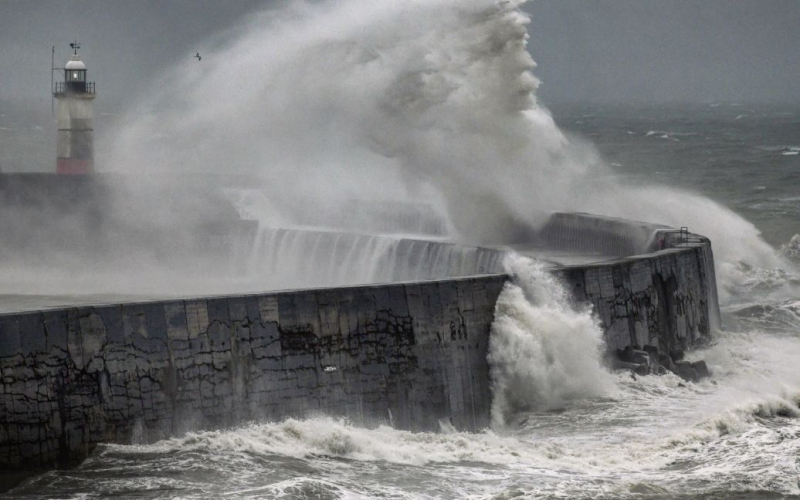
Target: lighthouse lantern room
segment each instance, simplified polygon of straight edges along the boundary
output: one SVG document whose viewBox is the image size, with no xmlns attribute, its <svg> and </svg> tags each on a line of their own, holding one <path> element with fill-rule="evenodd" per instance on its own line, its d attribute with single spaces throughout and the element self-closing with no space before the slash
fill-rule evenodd
<svg viewBox="0 0 800 500">
<path fill-rule="evenodd" d="M 53 93 L 58 102 L 57 113 L 58 140 L 57 145 L 57 162 L 56 171 L 60 174 L 88 174 L 94 172 L 93 145 L 93 114 L 92 107 L 93 101 L 96 96 L 94 82 L 87 82 L 87 69 L 77 52 L 80 47 L 80 43 L 74 42 L 71 46 L 74 52 L 64 67 L 64 81 L 55 83 Z"/>
</svg>

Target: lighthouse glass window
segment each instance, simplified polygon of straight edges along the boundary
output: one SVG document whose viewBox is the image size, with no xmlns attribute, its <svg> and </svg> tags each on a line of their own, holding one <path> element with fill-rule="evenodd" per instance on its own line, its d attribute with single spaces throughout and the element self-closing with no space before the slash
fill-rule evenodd
<svg viewBox="0 0 800 500">
<path fill-rule="evenodd" d="M 67 81 L 72 82 L 85 82 L 85 70 L 72 70 L 67 72 Z"/>
</svg>

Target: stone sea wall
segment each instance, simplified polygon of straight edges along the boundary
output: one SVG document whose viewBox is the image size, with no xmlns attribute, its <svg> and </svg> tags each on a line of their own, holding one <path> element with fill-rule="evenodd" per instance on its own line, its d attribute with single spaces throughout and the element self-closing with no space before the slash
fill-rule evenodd
<svg viewBox="0 0 800 500">
<path fill-rule="evenodd" d="M 0 471 L 71 466 L 85 457 L 100 442 L 148 442 L 198 429 L 225 427 L 248 421 L 323 414 L 345 416 L 362 425 L 384 423 L 407 429 L 438 429 L 442 421 L 461 429 L 476 430 L 488 426 L 492 391 L 486 355 L 496 299 L 508 277 L 503 274 L 437 281 L 267 293 L 255 295 L 61 309 L 0 316 Z M 612 351 L 632 346 L 654 346 L 665 352 L 684 350 L 710 336 L 718 317 L 712 255 L 708 239 L 671 239 L 665 250 L 596 264 L 555 268 L 578 302 L 591 303 L 606 332 L 608 349 Z"/>
<path fill-rule="evenodd" d="M 401 428 L 438 429 L 440 418 L 459 428 L 476 429 L 488 426 L 491 400 L 488 369 L 485 358 L 495 302 L 507 277 L 499 275 L 444 281 L 274 293 L 262 295 L 79 308 L 0 316 L 0 469 L 67 466 L 83 459 L 98 442 L 152 441 L 199 428 L 222 427 L 253 420 L 324 414 L 346 416 L 361 424 L 387 422 Z"/>
<path fill-rule="evenodd" d="M 618 351 L 630 346 L 655 346 L 663 353 L 689 350 L 693 346 L 708 340 L 719 323 L 719 309 L 716 300 L 716 285 L 710 244 L 696 243 L 639 256 L 586 265 L 562 267 L 554 272 L 561 276 L 577 302 L 591 303 L 605 333 L 606 345 L 609 351 Z"/>
</svg>

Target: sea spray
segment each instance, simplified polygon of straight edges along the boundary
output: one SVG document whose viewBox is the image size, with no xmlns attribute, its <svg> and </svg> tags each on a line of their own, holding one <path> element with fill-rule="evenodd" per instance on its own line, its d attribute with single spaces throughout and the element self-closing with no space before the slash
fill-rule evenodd
<svg viewBox="0 0 800 500">
<path fill-rule="evenodd" d="M 790 261 L 796 265 L 800 265 L 800 234 L 795 234 L 788 243 L 782 245 L 779 251 L 779 255 Z"/>
<path fill-rule="evenodd" d="M 343 203 L 359 200 L 429 203 L 438 209 L 440 220 L 452 220 L 462 242 L 499 244 L 519 237 L 518 225 L 542 223 L 551 211 L 581 211 L 653 221 L 690 229 L 712 239 L 717 259 L 769 269 L 782 265 L 751 223 L 710 199 L 673 188 L 627 184 L 599 156 L 592 146 L 561 131 L 546 108 L 536 101 L 535 64 L 528 51 L 527 17 L 521 0 L 417 0 L 409 2 L 342 1 L 279 2 L 230 34 L 223 45 L 203 47 L 203 65 L 187 56 L 135 106 L 109 142 L 108 163 L 123 172 L 166 176 L 182 170 L 256 175 L 267 180 L 265 190 L 276 211 L 296 216 L 304 210 L 325 214 L 341 214 Z M 292 210 L 277 201 L 281 198 L 311 200 Z M 220 89 L 229 89 L 233 80 L 236 87 L 220 99 Z M 361 209 L 368 217 L 379 218 L 380 214 Z"/>
<path fill-rule="evenodd" d="M 512 281 L 506 284 L 497 301 L 490 339 L 488 361 L 490 365 L 493 391 L 492 420 L 494 426 L 503 426 L 513 413 L 529 410 L 547 410 L 561 407 L 569 400 L 607 395 L 613 387 L 612 377 L 603 367 L 601 361 L 604 343 L 602 330 L 589 308 L 576 308 L 571 303 L 569 295 L 561 283 L 539 262 L 514 254 L 507 257 L 504 263 L 508 273 L 512 275 Z"/>
</svg>

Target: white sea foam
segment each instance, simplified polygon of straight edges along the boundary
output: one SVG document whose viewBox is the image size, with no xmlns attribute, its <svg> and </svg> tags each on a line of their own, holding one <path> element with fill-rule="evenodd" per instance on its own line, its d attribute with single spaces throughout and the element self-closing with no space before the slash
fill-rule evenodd
<svg viewBox="0 0 800 500">
<path fill-rule="evenodd" d="M 234 430 L 210 431 L 195 433 L 145 446 L 123 446 L 113 445 L 109 448 L 131 453 L 149 454 L 153 453 L 196 452 L 217 454 L 246 453 L 256 456 L 277 455 L 296 458 L 335 457 L 364 461 L 378 461 L 396 464 L 419 466 L 435 463 L 453 463 L 471 461 L 504 464 L 520 462 L 522 455 L 530 455 L 525 446 L 516 439 L 498 436 L 490 431 L 478 434 L 413 432 L 398 430 L 385 426 L 370 429 L 354 426 L 346 420 L 325 417 L 299 420 L 291 419 L 278 423 L 251 424 Z"/>
<path fill-rule="evenodd" d="M 800 276 L 796 267 L 791 261 L 792 256 L 790 247 L 781 252 L 782 265 L 773 267 L 755 267 L 748 265 L 742 260 L 734 263 L 725 261 L 717 262 L 717 273 L 720 278 L 720 301 L 723 306 L 749 304 L 754 300 L 762 304 L 781 302 L 794 299 L 800 295 Z"/>
<path fill-rule="evenodd" d="M 800 265 L 800 234 L 795 234 L 790 241 L 780 247 L 779 251 L 780 255 L 798 265 Z"/>
<path fill-rule="evenodd" d="M 505 262 L 506 271 L 512 275 L 512 282 L 507 283 L 498 298 L 491 332 L 488 359 L 490 365 L 493 391 L 492 420 L 494 425 L 502 427 L 510 415 L 516 412 L 535 409 L 544 410 L 562 407 L 567 400 L 607 395 L 613 387 L 611 376 L 602 368 L 601 355 L 604 347 L 602 330 L 590 309 L 571 307 L 569 296 L 563 286 L 541 263 L 516 255 L 510 255 Z"/>
<path fill-rule="evenodd" d="M 780 153 L 784 155 L 795 155 L 800 153 L 800 146 L 782 145 L 770 145 L 768 146 L 759 146 L 757 149 L 770 152 L 776 152 Z"/>
</svg>

